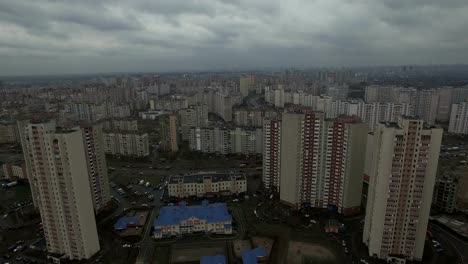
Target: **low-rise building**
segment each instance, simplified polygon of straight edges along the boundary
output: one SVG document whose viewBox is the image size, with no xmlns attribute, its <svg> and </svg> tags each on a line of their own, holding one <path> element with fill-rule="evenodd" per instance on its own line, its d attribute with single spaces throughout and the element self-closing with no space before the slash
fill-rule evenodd
<svg viewBox="0 0 468 264">
<path fill-rule="evenodd" d="M 3 171 L 4 179 L 12 181 L 14 180 L 23 179 L 27 179 L 27 172 L 25 167 L 24 164 L 19 164 L 5 163 L 7 164 L 3 164 Z"/>
<path fill-rule="evenodd" d="M 131 210 L 124 216 L 118 219 L 114 226 L 114 230 L 119 236 L 124 237 L 141 236 L 143 233 L 147 219 L 149 216 L 150 211 L 146 210 Z"/>
<path fill-rule="evenodd" d="M 232 234 L 232 217 L 229 213 L 225 203 L 219 203 L 209 204 L 208 201 L 203 201 L 201 205 L 188 206 L 184 201 L 175 206 L 165 206 L 160 209 L 159 216 L 154 220 L 153 227 L 154 227 L 153 236 L 157 239 L 169 237 L 179 237 L 188 234 L 194 233 L 217 234 Z"/>
<path fill-rule="evenodd" d="M 202 197 L 210 195 L 229 195 L 235 193 L 237 194 L 246 192 L 247 186 L 246 178 L 244 174 L 226 173 L 202 173 L 198 174 L 181 176 L 172 176 L 169 181 L 168 186 L 168 193 L 170 197 L 178 197 L 180 198 L 193 196 Z"/>
</svg>

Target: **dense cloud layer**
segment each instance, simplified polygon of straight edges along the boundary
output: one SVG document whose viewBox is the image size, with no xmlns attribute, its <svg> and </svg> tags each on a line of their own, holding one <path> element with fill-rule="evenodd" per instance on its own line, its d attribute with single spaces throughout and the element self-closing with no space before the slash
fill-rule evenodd
<svg viewBox="0 0 468 264">
<path fill-rule="evenodd" d="M 119 71 L 151 71 L 233 69 L 268 67 L 289 67 L 406 64 L 468 63 L 468 1 L 464 0 L 223 0 L 149 0 L 135 1 L 113 0 L 47 1 L 0 0 L 0 75 L 104 72 Z"/>
</svg>

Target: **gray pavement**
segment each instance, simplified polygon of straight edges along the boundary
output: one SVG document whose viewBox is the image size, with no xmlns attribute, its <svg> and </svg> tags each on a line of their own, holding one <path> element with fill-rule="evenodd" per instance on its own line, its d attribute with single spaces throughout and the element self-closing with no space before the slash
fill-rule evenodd
<svg viewBox="0 0 468 264">
<path fill-rule="evenodd" d="M 458 256 L 459 262 L 460 263 L 468 263 L 468 243 L 460 238 L 453 234 L 449 231 L 435 224 L 431 224 L 433 236 L 434 235 L 438 241 L 442 243 L 442 247 L 446 246 L 448 246 L 443 244 L 446 243 L 450 245 L 454 249 Z"/>
</svg>

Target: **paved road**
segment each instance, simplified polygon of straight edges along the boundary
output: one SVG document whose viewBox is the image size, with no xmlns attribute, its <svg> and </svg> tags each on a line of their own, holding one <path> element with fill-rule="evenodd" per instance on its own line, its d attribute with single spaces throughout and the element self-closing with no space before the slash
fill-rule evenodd
<svg viewBox="0 0 468 264">
<path fill-rule="evenodd" d="M 442 243 L 447 243 L 451 245 L 453 247 L 457 254 L 459 259 L 459 263 L 468 263 L 468 243 L 466 242 L 454 235 L 449 231 L 435 224 L 430 223 L 433 235 L 436 237 L 437 241 L 438 240 Z"/>
<path fill-rule="evenodd" d="M 154 220 L 158 214 L 159 210 L 163 204 L 160 200 L 159 197 L 162 195 L 163 191 L 157 190 L 153 190 L 152 192 L 155 197 L 152 204 L 153 208 L 150 215 L 145 228 L 145 233 L 142 239 L 139 243 L 135 243 L 140 247 L 139 255 L 138 255 L 136 263 L 152 263 L 155 247 L 151 239 L 151 235 L 152 235 L 151 231 Z"/>
</svg>

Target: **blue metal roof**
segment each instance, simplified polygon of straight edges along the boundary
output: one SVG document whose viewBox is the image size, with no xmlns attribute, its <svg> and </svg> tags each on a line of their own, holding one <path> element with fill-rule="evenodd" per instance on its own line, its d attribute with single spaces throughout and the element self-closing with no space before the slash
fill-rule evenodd
<svg viewBox="0 0 468 264">
<path fill-rule="evenodd" d="M 200 264 L 226 264 L 226 259 L 224 255 L 215 255 L 213 256 L 202 256 L 200 260 Z"/>
<path fill-rule="evenodd" d="M 266 251 L 265 249 L 261 247 L 258 247 L 254 249 L 243 249 L 241 252 L 243 263 L 244 264 L 257 264 L 257 257 L 266 257 Z"/>
<path fill-rule="evenodd" d="M 228 212 L 227 207 L 225 203 L 213 203 L 215 204 L 202 203 L 202 205 L 188 206 L 184 203 L 179 204 L 181 205 L 175 206 L 166 206 L 161 208 L 158 217 L 154 221 L 154 226 L 175 225 L 179 224 L 181 221 L 194 217 L 205 220 L 209 223 L 216 222 L 232 221 L 232 217 Z"/>
<path fill-rule="evenodd" d="M 140 220 L 136 217 L 121 217 L 114 225 L 114 229 L 117 230 L 122 230 L 126 229 L 129 224 L 137 224 L 139 221 Z"/>
</svg>

